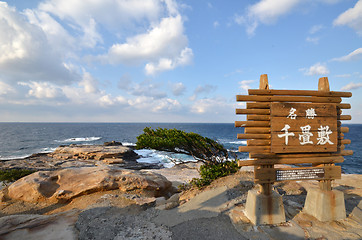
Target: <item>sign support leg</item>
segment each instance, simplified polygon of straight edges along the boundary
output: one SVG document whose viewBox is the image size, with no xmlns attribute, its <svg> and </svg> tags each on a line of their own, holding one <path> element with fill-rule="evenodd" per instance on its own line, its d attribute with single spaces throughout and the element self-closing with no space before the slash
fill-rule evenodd
<svg viewBox="0 0 362 240">
<path fill-rule="evenodd" d="M 323 77 L 319 79 L 318 86 L 318 91 L 320 91 L 329 92 L 330 90 L 329 82 L 328 77 Z M 328 191 L 332 191 L 331 182 L 331 180 L 320 180 L 319 183 L 320 190 Z M 322 164 L 325 166 L 330 166 L 335 164 Z"/>
<path fill-rule="evenodd" d="M 332 190 L 331 180 L 319 180 L 319 189 L 309 189 L 307 195 L 303 211 L 308 214 L 312 215 L 321 221 L 331 221 L 343 219 L 346 217 L 345 203 L 344 198 L 344 193 L 336 190 Z M 318 88 L 319 91 L 324 91 L 329 92 L 330 90 L 327 76 L 319 79 Z M 334 166 L 334 164 L 322 164 L 325 166 Z"/>
</svg>

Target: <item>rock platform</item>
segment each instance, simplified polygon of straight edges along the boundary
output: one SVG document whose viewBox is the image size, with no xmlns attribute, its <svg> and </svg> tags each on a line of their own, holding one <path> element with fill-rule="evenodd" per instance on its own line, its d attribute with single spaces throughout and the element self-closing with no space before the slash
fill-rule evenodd
<svg viewBox="0 0 362 240">
<path fill-rule="evenodd" d="M 102 145 L 79 145 L 59 146 L 53 153 L 42 153 L 34 154 L 26 158 L 0 161 L 0 169 L 11 169 L 15 168 L 20 169 L 43 170 L 51 170 L 75 167 L 88 167 L 104 165 L 115 165 L 123 168 L 139 170 L 139 169 L 156 168 L 161 168 L 158 165 L 145 163 L 138 163 L 137 159 L 141 157 L 136 153 L 135 153 L 131 147 L 123 146 L 113 142 Z"/>
</svg>

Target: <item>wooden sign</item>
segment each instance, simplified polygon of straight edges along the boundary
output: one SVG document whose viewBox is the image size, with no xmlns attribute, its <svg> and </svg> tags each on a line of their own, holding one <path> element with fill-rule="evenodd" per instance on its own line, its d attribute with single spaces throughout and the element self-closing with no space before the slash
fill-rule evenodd
<svg viewBox="0 0 362 240">
<path fill-rule="evenodd" d="M 350 144 L 350 140 L 344 138 L 344 133 L 349 131 L 348 127 L 341 127 L 341 120 L 351 120 L 351 115 L 342 115 L 342 110 L 351 108 L 350 104 L 342 103 L 342 97 L 351 97 L 352 93 L 330 91 L 327 77 L 319 79 L 318 91 L 304 90 L 270 90 L 266 73 L 260 77 L 260 89 L 248 89 L 248 95 L 237 95 L 236 99 L 240 102 L 246 102 L 246 109 L 236 109 L 236 114 L 246 114 L 246 121 L 235 121 L 235 127 L 244 127 L 244 132 L 237 135 L 237 139 L 247 139 L 247 146 L 240 146 L 238 151 L 249 152 L 250 160 L 242 160 L 238 162 L 239 166 L 254 166 L 255 182 L 262 184 L 261 192 L 270 193 L 272 183 L 278 181 L 305 180 L 320 180 L 322 189 L 331 190 L 330 180 L 341 178 L 341 168 L 333 165 L 344 161 L 343 156 L 354 154 L 352 150 L 344 150 L 346 144 Z M 278 169 L 274 168 L 274 164 L 300 164 L 307 165 L 307 168 L 298 168 Z"/>
<path fill-rule="evenodd" d="M 337 124 L 337 109 L 335 104 L 302 103 L 271 103 L 271 153 L 287 153 L 310 152 L 336 152 L 338 143 Z"/>
</svg>

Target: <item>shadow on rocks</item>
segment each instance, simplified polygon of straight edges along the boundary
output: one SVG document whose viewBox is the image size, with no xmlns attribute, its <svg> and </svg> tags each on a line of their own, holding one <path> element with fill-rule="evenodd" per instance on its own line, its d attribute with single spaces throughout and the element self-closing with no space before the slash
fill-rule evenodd
<svg viewBox="0 0 362 240">
<path fill-rule="evenodd" d="M 133 239 L 133 240 L 154 239 L 166 240 L 171 239 L 172 233 L 165 227 L 155 225 L 151 220 L 156 214 L 152 208 L 145 211 L 142 207 L 136 205 L 132 205 L 124 208 L 108 207 L 94 208 L 84 211 L 80 214 L 77 222 L 75 226 L 78 232 L 78 240 L 87 240 L 91 239 L 96 240 L 106 240 L 110 239 L 114 240 Z"/>
<path fill-rule="evenodd" d="M 171 228 L 172 234 L 173 232 L 172 239 L 175 240 L 182 240 L 199 239 L 218 240 L 222 239 L 233 240 L 241 240 L 246 238 L 242 237 L 234 227 L 230 220 L 229 216 L 222 214 L 218 215 L 220 216 L 209 218 L 204 218 L 191 220 L 177 225 Z"/>
</svg>

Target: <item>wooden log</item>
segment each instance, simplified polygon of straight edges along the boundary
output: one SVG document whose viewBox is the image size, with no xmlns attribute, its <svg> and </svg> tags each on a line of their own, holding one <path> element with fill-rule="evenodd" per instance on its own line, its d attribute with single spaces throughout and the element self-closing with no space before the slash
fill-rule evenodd
<svg viewBox="0 0 362 240">
<path fill-rule="evenodd" d="M 351 144 L 351 140 L 349 139 L 343 139 L 345 140 L 341 140 L 340 139 L 339 144 Z"/>
<path fill-rule="evenodd" d="M 250 121 L 250 120 L 255 121 L 270 121 L 270 116 L 268 115 L 247 115 L 247 120 Z"/>
<path fill-rule="evenodd" d="M 353 150 L 343 150 L 345 151 L 341 151 L 342 156 L 346 156 L 353 155 Z"/>
<path fill-rule="evenodd" d="M 268 127 L 270 126 L 270 122 L 268 121 L 235 121 L 235 127 Z"/>
<path fill-rule="evenodd" d="M 246 108 L 249 109 L 268 109 L 270 108 L 270 104 L 272 103 L 265 102 L 259 103 L 261 102 L 249 102 L 247 103 L 246 104 Z"/>
<path fill-rule="evenodd" d="M 351 115 L 340 115 L 336 118 L 339 120 L 351 120 L 352 119 Z"/>
<path fill-rule="evenodd" d="M 259 152 L 270 152 L 271 147 L 269 146 L 239 146 L 238 150 L 240 151 L 238 152 L 256 152 L 254 153 Z"/>
<path fill-rule="evenodd" d="M 266 102 L 247 102 L 246 104 L 246 108 L 249 109 L 269 109 L 271 104 L 272 103 Z M 336 104 L 337 108 L 342 109 L 351 109 L 351 105 L 347 103 L 338 103 Z"/>
<path fill-rule="evenodd" d="M 338 132 L 343 133 L 348 133 L 349 132 L 349 128 L 347 127 L 340 127 L 338 130 Z"/>
<path fill-rule="evenodd" d="M 245 101 L 266 102 L 301 102 L 322 103 L 340 103 L 342 98 L 338 97 L 310 97 L 290 96 L 264 96 L 244 95 L 237 95 L 236 101 Z"/>
<path fill-rule="evenodd" d="M 312 164 L 333 163 L 340 163 L 344 162 L 344 157 L 340 156 L 336 156 L 338 157 L 324 157 L 304 158 L 292 158 L 272 159 L 264 159 L 244 160 L 240 160 L 238 161 L 238 165 L 239 167 L 246 166 L 265 165 L 274 164 Z"/>
<path fill-rule="evenodd" d="M 237 134 L 237 138 L 240 139 L 270 139 L 271 137 L 271 135 L 269 134 Z"/>
<path fill-rule="evenodd" d="M 267 134 L 271 132 L 271 128 L 267 127 L 261 128 L 263 127 L 248 127 L 244 128 L 244 133 L 257 134 Z"/>
<path fill-rule="evenodd" d="M 268 109 L 236 109 L 236 114 L 255 114 L 264 115 L 268 115 L 270 114 L 270 110 Z"/>
<path fill-rule="evenodd" d="M 254 159 L 255 158 L 264 158 L 273 159 L 292 158 L 305 158 L 312 157 L 310 158 L 316 157 L 320 157 L 339 156 L 346 156 L 354 154 L 352 150 L 343 150 L 343 151 L 332 153 L 298 153 L 284 154 L 266 153 L 260 154 L 262 153 L 250 153 L 250 158 Z"/>
<path fill-rule="evenodd" d="M 337 104 L 337 107 L 341 109 L 351 109 L 351 105 L 349 104 L 343 103 L 339 103 L 341 104 Z"/>
<path fill-rule="evenodd" d="M 274 95 L 297 96 L 308 96 L 329 97 L 344 97 L 348 98 L 352 96 L 352 92 L 338 92 L 332 91 L 324 92 L 320 91 L 304 90 L 269 90 L 253 89 L 249 89 L 248 92 L 249 95 Z"/>
<path fill-rule="evenodd" d="M 270 140 L 247 140 L 247 146 L 270 146 L 271 142 Z"/>
</svg>

